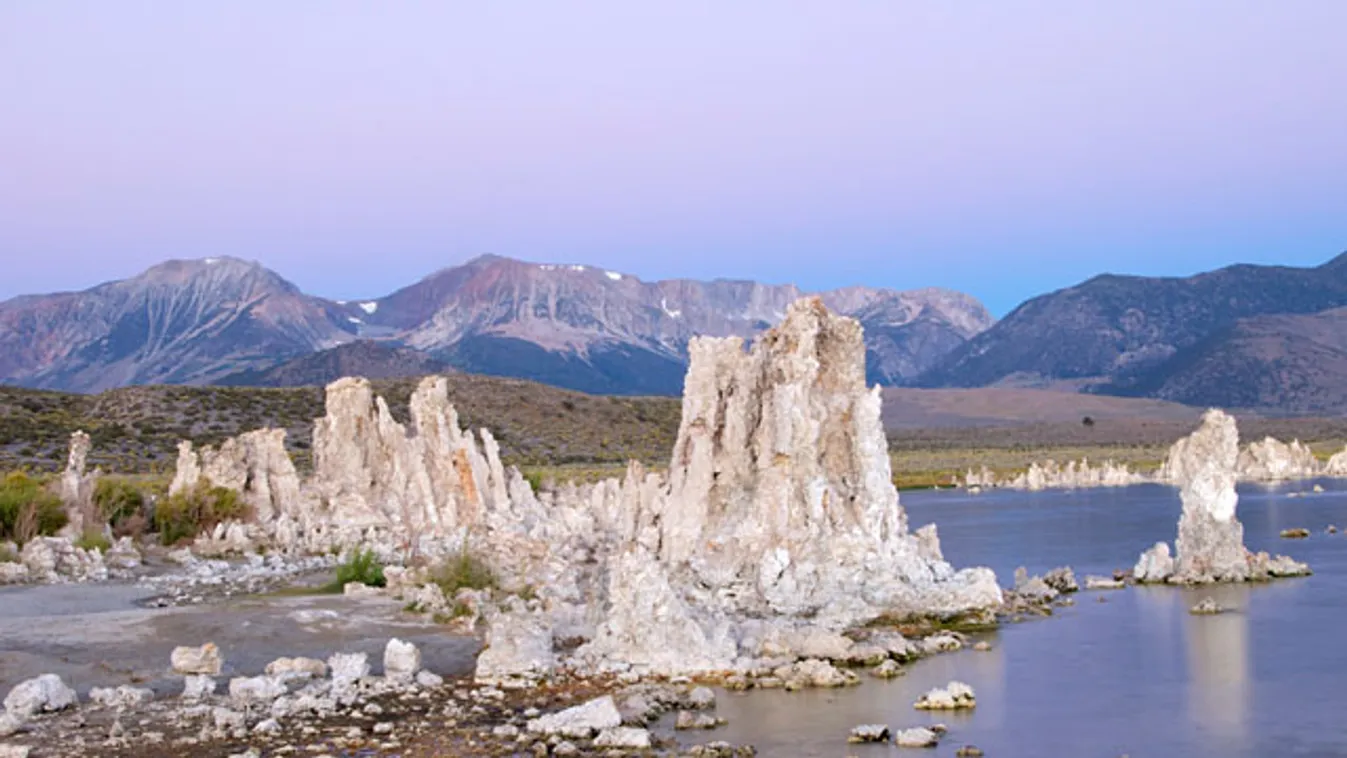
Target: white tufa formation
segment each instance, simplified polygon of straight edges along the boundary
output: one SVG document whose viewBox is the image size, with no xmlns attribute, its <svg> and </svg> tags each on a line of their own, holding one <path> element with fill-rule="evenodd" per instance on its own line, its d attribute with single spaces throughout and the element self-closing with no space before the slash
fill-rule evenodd
<svg viewBox="0 0 1347 758">
<path fill-rule="evenodd" d="M 275 460 L 284 439 L 270 431 L 267 445 L 227 444 L 200 466 L 185 452 L 179 478 L 201 477 L 245 491 L 265 479 L 268 508 L 255 493 L 257 538 L 281 549 L 315 551 L 364 543 L 387 555 L 443 554 L 467 545 L 495 565 L 505 586 L 533 585 L 544 600 L 486 615 L 493 625 L 478 670 L 484 682 L 541 675 L 560 662 L 588 669 L 633 669 L 640 673 L 682 673 L 743 668 L 783 635 L 805 627 L 836 631 L 886 615 L 951 615 L 995 606 L 1002 596 L 990 569 L 955 570 L 942 560 L 933 526 L 910 534 L 891 477 L 878 390 L 865 387 L 864 343 L 858 322 L 832 314 L 815 298 L 792 304 L 783 323 L 763 335 L 746 352 L 740 338 L 693 340 L 681 424 L 668 477 L 648 473 L 633 462 L 624 478 L 535 494 L 516 469 L 503 467 L 494 437 L 461 431 L 443 378 L 424 379 L 411 397 L 409 426 L 397 422 L 364 379 L 343 379 L 328 386 L 327 415 L 314 426 L 314 475 L 300 487 L 289 487 L 293 470 Z M 589 640 L 566 661 L 557 661 L 552 642 L 561 638 Z"/>
<path fill-rule="evenodd" d="M 1122 487 L 1152 481 L 1149 477 L 1131 470 L 1127 465 L 1108 460 L 1096 466 L 1091 464 L 1088 459 L 1069 461 L 1063 466 L 1051 459 L 1041 462 L 1033 462 L 1026 471 L 1003 478 L 998 478 L 995 473 L 983 466 L 980 471 L 969 470 L 964 479 L 964 487 L 969 488 L 1002 488 L 1033 491 L 1048 489 L 1077 489 L 1107 487 Z"/>
<path fill-rule="evenodd" d="M 1309 573 L 1307 567 L 1282 557 L 1273 559 L 1264 554 L 1251 555 L 1243 545 L 1243 528 L 1235 514 L 1238 498 L 1236 485 L 1240 453 L 1237 427 L 1234 418 L 1215 408 L 1205 414 L 1201 428 L 1173 445 L 1164 469 L 1179 488 L 1182 508 L 1174 557 L 1170 558 L 1168 546 L 1161 542 L 1141 555 L 1133 575 L 1138 581 L 1182 583 L 1233 582 Z"/>
<path fill-rule="evenodd" d="M 88 434 L 81 430 L 71 433 L 67 464 L 61 475 L 59 482 L 59 493 L 68 517 L 67 526 L 61 531 L 62 535 L 75 539 L 82 535 L 91 524 L 86 524 L 86 515 L 91 514 L 94 490 L 98 476 L 97 472 L 86 474 L 87 460 L 91 447 L 91 440 Z"/>
<path fill-rule="evenodd" d="M 1288 444 L 1271 437 L 1267 437 L 1260 442 L 1251 443 L 1238 456 L 1237 470 L 1240 479 L 1256 481 L 1279 481 L 1319 476 L 1324 470 L 1310 449 L 1297 439 Z"/>
<path fill-rule="evenodd" d="M 270 521 L 294 509 L 299 502 L 300 480 L 284 446 L 285 430 L 267 429 L 249 432 L 225 441 L 218 450 L 205 446 L 198 454 L 189 441 L 180 442 L 177 468 L 170 489 L 170 495 L 194 489 L 203 479 L 213 485 L 237 490 L 253 509 L 259 522 Z"/>
</svg>

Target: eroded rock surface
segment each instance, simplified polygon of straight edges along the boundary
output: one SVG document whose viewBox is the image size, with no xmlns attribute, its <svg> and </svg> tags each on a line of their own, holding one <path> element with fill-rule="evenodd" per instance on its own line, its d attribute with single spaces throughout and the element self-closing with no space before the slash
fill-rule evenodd
<svg viewBox="0 0 1347 758">
<path fill-rule="evenodd" d="M 1280 481 L 1318 476 L 1324 471 L 1311 450 L 1297 439 L 1287 444 L 1271 437 L 1267 437 L 1262 441 L 1249 444 L 1238 456 L 1237 474 L 1240 479 L 1258 481 Z"/>
<path fill-rule="evenodd" d="M 877 389 L 865 387 L 864 345 L 858 322 L 832 314 L 815 298 L 792 304 L 783 322 L 746 349 L 740 338 L 693 340 L 681 425 L 667 477 L 632 464 L 625 477 L 536 494 L 517 470 L 504 468 L 493 436 L 462 431 L 442 377 L 423 380 L 411 397 L 409 424 L 398 423 L 364 379 L 342 379 L 327 388 L 327 414 L 316 422 L 313 445 L 314 475 L 299 485 L 284 455 L 281 432 L 258 432 L 197 456 L 185 445 L 175 488 L 204 479 L 242 491 L 256 510 L 256 524 L 220 526 L 205 544 L 266 546 L 288 552 L 322 552 L 364 544 L 394 562 L 411 555 L 434 556 L 466 546 L 495 565 L 505 589 L 535 588 L 540 598 L 531 605 L 484 612 L 490 629 L 477 674 L 482 681 L 536 678 L 559 664 L 586 670 L 665 674 L 741 670 L 765 654 L 762 642 L 811 628 L 835 633 L 882 616 L 947 616 L 996 606 L 1003 598 L 990 569 L 955 570 L 942 559 L 934 527 L 911 533 L 892 481 Z M 395 592 L 427 606 L 459 603 L 460 598 L 424 597 L 407 572 Z M 567 656 L 556 653 L 560 640 L 583 642 Z"/>
<path fill-rule="evenodd" d="M 1140 581 L 1182 583 L 1234 582 L 1308 573 L 1308 567 L 1285 558 L 1251 555 L 1243 543 L 1243 527 L 1235 515 L 1238 498 L 1236 487 L 1240 456 L 1237 426 L 1232 416 L 1214 408 L 1207 412 L 1199 429 L 1172 447 L 1164 468 L 1179 488 L 1182 508 L 1172 567 L 1167 544 L 1159 543 L 1142 555 L 1134 571 L 1134 577 Z"/>
<path fill-rule="evenodd" d="M 1042 462 L 1033 462 L 1026 471 L 1005 477 L 999 477 L 985 466 L 976 471 L 970 469 L 964 477 L 964 486 L 968 488 L 1003 488 L 1036 491 L 1047 489 L 1076 489 L 1106 487 L 1120 487 L 1152 481 L 1152 477 L 1133 471 L 1126 465 L 1109 460 L 1097 465 L 1092 465 L 1089 460 L 1084 458 L 1079 461 L 1069 461 L 1064 465 L 1050 459 Z"/>
<path fill-rule="evenodd" d="M 86 473 L 88 455 L 92 446 L 91 439 L 87 433 L 80 430 L 71 433 L 67 464 L 61 475 L 59 488 L 61 497 L 69 517 L 67 533 L 73 536 L 81 535 L 86 527 L 84 516 L 89 512 L 97 477 L 93 474 Z"/>
</svg>

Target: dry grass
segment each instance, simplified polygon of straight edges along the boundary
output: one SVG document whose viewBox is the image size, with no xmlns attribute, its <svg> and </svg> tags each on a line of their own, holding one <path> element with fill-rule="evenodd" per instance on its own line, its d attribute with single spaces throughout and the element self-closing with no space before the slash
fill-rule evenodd
<svg viewBox="0 0 1347 758">
<path fill-rule="evenodd" d="M 64 463 L 70 433 L 80 428 L 90 433 L 94 443 L 89 463 L 120 474 L 164 475 L 172 471 L 178 442 L 186 438 L 199 445 L 215 444 L 242 432 L 265 427 L 286 428 L 288 448 L 302 471 L 309 467 L 312 421 L 324 413 L 322 388 L 255 388 L 156 386 L 118 389 L 91 396 L 0 387 L 0 470 L 22 468 L 56 472 Z M 632 458 L 654 464 L 666 460 L 679 422 L 680 406 L 678 399 L 592 396 L 519 380 L 461 374 L 447 375 L 451 397 L 463 425 L 472 429 L 489 428 L 500 445 L 503 459 L 509 464 L 564 465 L 620 463 Z M 374 381 L 375 391 L 385 397 L 395 418 L 406 422 L 408 401 L 417 380 Z"/>
<path fill-rule="evenodd" d="M 1037 460 L 1114 460 L 1144 471 L 1158 466 L 1170 444 L 1194 428 L 1199 410 L 1162 402 L 1032 390 L 889 390 L 885 393 L 894 479 L 901 488 L 945 486 L 969 469 L 984 466 L 1003 474 L 1021 471 Z M 173 468 L 178 440 L 212 445 L 240 432 L 268 426 L 287 428 L 289 448 L 302 472 L 308 469 L 312 420 L 323 413 L 322 388 L 135 387 L 88 396 L 0 387 L 0 469 L 57 470 L 64 462 L 69 433 L 82 427 L 95 439 L 90 464 L 131 476 L 160 494 Z M 567 481 L 588 482 L 624 475 L 626 460 L 637 459 L 655 471 L 667 467 L 680 416 L 679 399 L 592 396 L 519 380 L 451 373 L 447 378 L 460 423 L 471 429 L 489 428 L 500 444 L 505 463 L 519 465 L 536 488 Z M 1347 438 L 1347 418 L 1280 419 L 1246 415 L 1239 418 L 1244 440 L 1269 436 L 1306 441 L 1322 459 L 1341 449 Z M 417 380 L 374 382 L 396 418 L 406 422 L 408 400 Z M 1083 424 L 1081 414 L 1090 415 L 1092 424 Z"/>
</svg>

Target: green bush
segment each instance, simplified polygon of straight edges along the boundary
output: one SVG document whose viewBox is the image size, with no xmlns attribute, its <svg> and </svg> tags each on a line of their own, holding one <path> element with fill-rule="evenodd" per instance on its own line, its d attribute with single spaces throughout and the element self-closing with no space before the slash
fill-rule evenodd
<svg viewBox="0 0 1347 758">
<path fill-rule="evenodd" d="M 100 532 L 90 530 L 81 535 L 75 542 L 75 546 L 85 550 L 92 550 L 96 549 L 103 553 L 107 553 L 111 547 L 110 541 Z"/>
<path fill-rule="evenodd" d="M 347 560 L 337 567 L 336 577 L 336 587 L 340 589 L 349 583 L 355 582 L 374 587 L 384 587 L 386 583 L 382 564 L 373 550 L 357 550 L 350 555 Z"/>
<path fill-rule="evenodd" d="M 432 571 L 430 579 L 441 588 L 446 598 L 453 600 L 458 591 L 465 588 L 480 589 L 494 588 L 497 584 L 496 576 L 490 566 L 465 547 L 454 554 L 450 555 Z"/>
<path fill-rule="evenodd" d="M 16 563 L 20 562 L 20 557 L 9 545 L 0 545 L 0 563 Z"/>
<path fill-rule="evenodd" d="M 252 517 L 251 510 L 235 491 L 228 488 L 215 486 L 203 478 L 193 489 L 164 497 L 155 506 L 154 522 L 162 544 L 171 545 L 197 536 L 223 522 L 231 520 L 246 520 Z"/>
<path fill-rule="evenodd" d="M 124 479 L 105 477 L 98 480 L 93 495 L 93 500 L 102 519 L 115 528 L 127 520 L 141 513 L 145 502 L 145 496 L 139 487 Z"/>
<path fill-rule="evenodd" d="M 7 475 L 0 484 L 0 539 L 10 539 L 21 544 L 36 536 L 54 534 L 68 523 L 68 517 L 59 496 L 49 491 L 42 482 L 22 472 L 14 472 Z"/>
</svg>

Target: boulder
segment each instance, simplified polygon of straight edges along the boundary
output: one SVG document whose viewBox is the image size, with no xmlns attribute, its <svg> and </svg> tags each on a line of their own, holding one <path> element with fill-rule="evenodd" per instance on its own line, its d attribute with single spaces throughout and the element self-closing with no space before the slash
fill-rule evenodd
<svg viewBox="0 0 1347 758">
<path fill-rule="evenodd" d="M 182 674 L 215 676 L 221 673 L 223 665 L 223 659 L 217 646 L 213 643 L 209 642 L 198 648 L 181 646 L 174 649 L 170 658 L 173 671 Z"/>
<path fill-rule="evenodd" d="M 905 674 L 905 671 L 897 661 L 891 659 L 885 661 L 870 671 L 871 675 L 878 678 L 885 679 L 891 679 Z"/>
<path fill-rule="evenodd" d="M 919 710 L 957 710 L 974 708 L 976 704 L 974 692 L 968 685 L 953 680 L 946 687 L 933 689 L 924 694 L 913 706 Z"/>
<path fill-rule="evenodd" d="M 706 730 L 715 728 L 721 724 L 714 716 L 684 710 L 677 713 L 674 726 L 675 730 Z"/>
<path fill-rule="evenodd" d="M 94 688 L 90 690 L 89 699 L 95 704 L 110 708 L 124 709 L 134 707 L 149 702 L 154 699 L 154 692 L 147 688 L 139 688 L 123 685 L 115 688 Z"/>
<path fill-rule="evenodd" d="M 335 654 L 328 658 L 327 665 L 330 671 L 334 689 L 341 689 L 351 686 L 357 681 L 370 675 L 370 666 L 367 654 L 360 653 L 352 654 Z"/>
<path fill-rule="evenodd" d="M 619 726 L 602 729 L 594 742 L 594 746 L 601 748 L 612 748 L 628 750 L 642 750 L 651 748 L 652 742 L 649 731 L 645 729 Z"/>
<path fill-rule="evenodd" d="M 4 699 L 5 712 L 21 722 L 39 713 L 56 712 L 75 706 L 78 701 L 75 691 L 66 685 L 59 676 L 52 674 L 46 674 L 24 681 L 14 687 Z"/>
<path fill-rule="evenodd" d="M 282 657 L 273 661 L 266 666 L 264 672 L 267 676 L 280 677 L 311 678 L 321 679 L 327 675 L 327 665 L 322 661 L 305 657 L 287 658 Z"/>
<path fill-rule="evenodd" d="M 217 684 L 215 680 L 209 676 L 203 675 L 189 675 L 184 678 L 184 690 L 181 696 L 183 700 L 192 702 L 199 701 L 214 694 Z"/>
<path fill-rule="evenodd" d="M 1194 615 L 1215 615 L 1225 612 L 1226 609 L 1219 604 L 1216 600 L 1210 597 L 1205 597 L 1190 609 L 1190 613 Z"/>
<path fill-rule="evenodd" d="M 894 737 L 894 742 L 898 747 L 919 748 L 932 748 L 938 745 L 941 736 L 934 731 L 925 727 L 916 727 L 896 731 Z"/>
<path fill-rule="evenodd" d="M 229 687 L 229 696 L 235 703 L 244 706 L 267 704 L 288 693 L 288 688 L 281 677 L 264 675 L 255 677 L 237 677 L 230 680 Z"/>
<path fill-rule="evenodd" d="M 878 724 L 866 724 L 854 727 L 848 737 L 848 742 L 853 744 L 887 742 L 890 737 L 890 730 L 886 725 Z"/>
<path fill-rule="evenodd" d="M 1080 588 L 1073 571 L 1070 566 L 1066 566 L 1053 569 L 1043 576 L 1043 582 L 1049 587 L 1060 593 L 1068 593 L 1077 592 Z"/>
<path fill-rule="evenodd" d="M 402 682 L 411 682 L 421 667 L 421 653 L 415 645 L 395 638 L 387 643 L 384 655 L 384 669 L 385 677 L 391 680 Z"/>
<path fill-rule="evenodd" d="M 1124 589 L 1126 585 L 1124 581 L 1108 577 L 1089 575 L 1086 579 L 1085 589 L 1090 590 L 1111 590 Z M 1140 581 L 1162 581 L 1162 579 L 1143 579 L 1143 577 L 1149 577 L 1151 569 L 1143 565 L 1141 575 L 1136 577 Z M 1158 542 L 1156 549 L 1163 546 L 1166 556 L 1168 552 L 1168 546 Z M 1172 566 L 1172 558 L 1169 565 Z M 1172 568 L 1168 570 L 1172 572 Z"/>
<path fill-rule="evenodd" d="M 476 662 L 475 680 L 481 684 L 499 684 L 520 679 L 531 680 L 550 674 L 558 663 L 553 648 L 551 623 L 545 614 L 520 608 L 489 616 L 485 645 Z"/>
<path fill-rule="evenodd" d="M 551 736 L 555 735 L 576 739 L 587 739 L 602 730 L 620 727 L 622 719 L 612 696 L 605 696 L 580 705 L 555 713 L 545 715 L 527 722 L 526 728 L 529 733 Z"/>
<path fill-rule="evenodd" d="M 1163 542 L 1157 542 L 1152 548 L 1142 553 L 1133 570 L 1133 576 L 1138 582 L 1147 583 L 1158 583 L 1166 581 L 1175 572 L 1175 564 L 1168 544 Z M 1089 577 L 1087 581 L 1087 587 L 1095 589 L 1108 588 L 1113 588 L 1104 577 Z M 1122 585 L 1121 581 L 1115 584 Z"/>
</svg>

